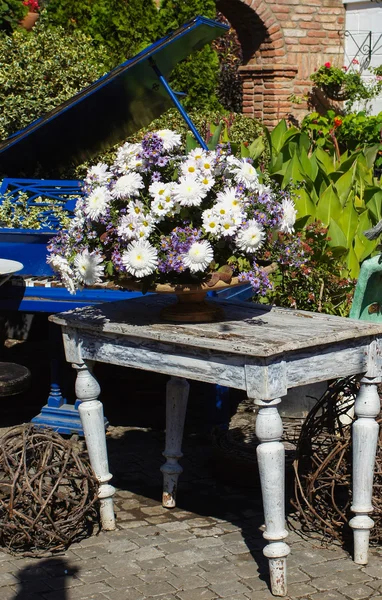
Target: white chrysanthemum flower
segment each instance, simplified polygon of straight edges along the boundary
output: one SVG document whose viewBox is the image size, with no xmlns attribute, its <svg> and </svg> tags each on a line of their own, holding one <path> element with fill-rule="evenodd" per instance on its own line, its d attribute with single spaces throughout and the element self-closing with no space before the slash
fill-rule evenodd
<svg viewBox="0 0 382 600">
<path fill-rule="evenodd" d="M 252 253 L 261 247 L 265 239 L 265 233 L 263 228 L 261 224 L 254 220 L 248 220 L 248 227 L 239 231 L 236 238 L 236 244 L 240 250 L 248 253 Z"/>
<path fill-rule="evenodd" d="M 200 271 L 205 271 L 213 260 L 213 250 L 211 245 L 208 241 L 204 240 L 202 241 L 197 241 L 192 244 L 187 253 L 182 256 L 183 263 L 186 268 L 189 268 L 192 273 Z"/>
<path fill-rule="evenodd" d="M 110 180 L 112 176 L 107 165 L 103 163 L 98 163 L 97 165 L 93 166 L 88 170 L 85 181 L 88 184 L 92 184 L 97 183 L 95 184 L 102 185 L 107 184 Z"/>
<path fill-rule="evenodd" d="M 190 176 L 194 177 L 198 175 L 199 173 L 199 168 L 197 160 L 196 160 L 192 158 L 189 158 L 183 162 L 180 167 L 181 172 L 183 176 Z"/>
<path fill-rule="evenodd" d="M 191 177 L 181 177 L 179 182 L 175 189 L 174 194 L 174 199 L 182 206 L 199 206 L 206 195 L 206 191 L 203 187 L 201 183 L 195 178 Z"/>
<path fill-rule="evenodd" d="M 122 261 L 128 272 L 135 277 L 140 278 L 150 275 L 154 272 L 158 264 L 157 251 L 147 240 L 141 240 L 137 241 L 132 241 L 122 255 Z"/>
<path fill-rule="evenodd" d="M 142 159 L 138 156 L 142 150 L 141 144 L 137 143 L 133 144 L 126 142 L 118 151 L 116 159 L 115 164 L 119 171 L 123 173 L 127 171 L 139 168 L 142 164 Z"/>
<path fill-rule="evenodd" d="M 123 215 L 120 220 L 119 224 L 117 228 L 117 235 L 125 241 L 129 241 L 132 240 L 137 239 L 138 218 L 131 215 Z"/>
<path fill-rule="evenodd" d="M 159 136 L 163 142 L 164 150 L 169 151 L 181 145 L 181 135 L 171 130 L 167 129 L 164 129 L 154 132 Z"/>
<path fill-rule="evenodd" d="M 260 184 L 259 182 L 258 186 L 258 190 L 259 195 L 267 194 L 272 195 L 272 191 L 271 187 L 264 184 Z"/>
<path fill-rule="evenodd" d="M 215 213 L 218 215 L 220 219 L 223 219 L 230 215 L 232 211 L 228 205 L 221 202 L 219 202 L 215 204 L 213 208 Z"/>
<path fill-rule="evenodd" d="M 213 210 L 205 210 L 202 215 L 202 222 L 204 230 L 209 233 L 216 235 L 219 235 L 220 231 L 220 219 Z"/>
<path fill-rule="evenodd" d="M 139 195 L 139 190 L 143 188 L 144 186 L 143 180 L 140 174 L 134 172 L 130 172 L 124 175 L 123 175 L 116 181 L 114 186 L 111 192 L 112 196 L 117 199 L 127 199 L 131 197 Z"/>
<path fill-rule="evenodd" d="M 101 278 L 105 269 L 102 264 L 103 258 L 99 255 L 95 253 L 89 253 L 89 249 L 85 249 L 81 254 L 77 254 L 74 260 L 74 264 L 76 269 L 76 274 L 80 282 L 86 285 L 94 285 L 101 282 Z"/>
<path fill-rule="evenodd" d="M 57 255 L 52 255 L 47 258 L 47 262 L 59 275 L 64 285 L 68 290 L 70 294 L 74 294 L 78 287 L 78 281 L 73 270 L 69 264 L 69 262 L 64 257 Z"/>
<path fill-rule="evenodd" d="M 86 215 L 91 219 L 95 221 L 106 213 L 108 207 L 111 199 L 111 196 L 107 188 L 103 186 L 99 186 L 86 199 L 85 210 Z"/>
<path fill-rule="evenodd" d="M 214 165 L 215 160 L 214 159 L 210 154 L 208 155 L 199 162 L 199 166 L 204 175 L 210 175 L 213 173 Z"/>
<path fill-rule="evenodd" d="M 236 189 L 233 187 L 228 187 L 222 191 L 217 194 L 217 200 L 225 206 L 229 208 L 233 211 L 241 211 L 243 204 L 241 198 L 236 196 Z"/>
<path fill-rule="evenodd" d="M 212 188 L 215 183 L 215 179 L 214 178 L 207 174 L 208 175 L 203 175 L 203 176 L 199 178 L 199 181 L 205 190 L 208 191 Z"/>
<path fill-rule="evenodd" d="M 294 232 L 294 226 L 296 219 L 297 211 L 294 204 L 292 200 L 284 198 L 282 202 L 283 214 L 282 220 L 279 229 L 282 232 L 290 234 Z"/>
<path fill-rule="evenodd" d="M 232 170 L 235 176 L 235 180 L 239 183 L 243 183 L 247 189 L 252 190 L 257 190 L 259 185 L 257 172 L 256 171 L 252 164 L 242 159 L 241 165 L 233 168 Z"/>
</svg>

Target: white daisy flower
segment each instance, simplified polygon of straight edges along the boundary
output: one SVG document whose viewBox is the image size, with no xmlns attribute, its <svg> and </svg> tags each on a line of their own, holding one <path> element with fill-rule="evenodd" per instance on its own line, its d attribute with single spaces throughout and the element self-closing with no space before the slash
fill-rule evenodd
<svg viewBox="0 0 382 600">
<path fill-rule="evenodd" d="M 98 163 L 97 165 L 93 166 L 88 170 L 85 181 L 88 184 L 93 184 L 95 183 L 101 185 L 107 184 L 110 180 L 112 176 L 109 170 L 107 165 L 103 163 Z"/>
<path fill-rule="evenodd" d="M 132 241 L 122 255 L 122 261 L 128 272 L 135 277 L 140 278 L 150 275 L 154 272 L 158 264 L 157 251 L 147 240 L 141 240 L 137 241 Z"/>
<path fill-rule="evenodd" d="M 143 188 L 144 186 L 143 180 L 140 174 L 134 172 L 130 172 L 122 176 L 116 181 L 114 186 L 111 192 L 113 198 L 120 199 L 127 199 L 133 196 L 137 196 L 139 194 L 139 190 Z"/>
<path fill-rule="evenodd" d="M 240 250 L 248 253 L 252 253 L 261 247 L 265 239 L 265 233 L 262 225 L 258 223 L 254 220 L 248 220 L 248 227 L 239 231 L 236 238 L 236 244 Z"/>
<path fill-rule="evenodd" d="M 220 224 L 221 235 L 225 237 L 232 236 L 237 231 L 238 225 L 232 217 L 231 215 L 227 215 L 227 217 L 223 219 L 222 220 Z"/>
<path fill-rule="evenodd" d="M 172 207 L 167 204 L 164 199 L 157 199 L 152 202 L 151 207 L 152 212 L 156 215 L 162 218 L 164 218 L 169 211 Z"/>
<path fill-rule="evenodd" d="M 181 177 L 179 182 L 175 189 L 174 196 L 175 201 L 177 202 L 182 206 L 199 206 L 206 195 L 206 191 L 203 187 L 201 183 L 195 178 L 191 177 Z"/>
<path fill-rule="evenodd" d="M 155 132 L 162 140 L 164 145 L 164 150 L 169 151 L 181 145 L 181 135 L 171 130 L 167 129 L 163 129 Z"/>
<path fill-rule="evenodd" d="M 74 263 L 76 270 L 76 274 L 80 282 L 86 285 L 94 285 L 101 282 L 101 278 L 104 272 L 104 268 L 102 264 L 103 259 L 98 253 L 89 253 L 89 249 L 86 249 L 74 258 Z"/>
<path fill-rule="evenodd" d="M 200 271 L 205 271 L 213 260 L 213 250 L 211 244 L 206 240 L 201 241 L 197 241 L 192 244 L 187 253 L 182 256 L 183 263 L 186 268 L 189 268 L 192 273 Z"/>
<path fill-rule="evenodd" d="M 217 198 L 221 204 L 229 208 L 233 211 L 241 211 L 242 207 L 242 199 L 236 196 L 236 189 L 233 187 L 228 187 L 222 191 L 217 194 Z"/>
<path fill-rule="evenodd" d="M 198 162 L 207 159 L 207 155 L 206 151 L 199 147 L 197 147 L 190 151 L 187 156 Z"/>
<path fill-rule="evenodd" d="M 206 232 L 211 233 L 215 235 L 219 235 L 220 231 L 220 219 L 213 210 L 207 210 L 203 212 L 202 219 L 203 227 Z"/>
<path fill-rule="evenodd" d="M 199 172 L 198 162 L 194 159 L 193 158 L 189 158 L 181 164 L 181 172 L 183 176 L 197 176 Z"/>
<path fill-rule="evenodd" d="M 294 204 L 292 200 L 284 198 L 282 202 L 283 214 L 282 220 L 279 229 L 282 232 L 290 234 L 294 232 L 294 226 L 296 219 L 297 211 Z"/>
<path fill-rule="evenodd" d="M 243 183 L 247 189 L 252 190 L 257 190 L 259 185 L 258 180 L 258 176 L 256 170 L 251 163 L 250 163 L 242 159 L 240 166 L 235 167 L 231 170 L 234 173 L 235 179 L 238 183 Z"/>
<path fill-rule="evenodd" d="M 212 188 L 215 183 L 215 179 L 213 178 L 209 175 L 204 175 L 198 179 L 201 184 L 206 191 L 208 191 Z"/>
<path fill-rule="evenodd" d="M 220 219 L 225 218 L 231 213 L 231 209 L 228 205 L 221 202 L 219 202 L 215 204 L 213 208 L 215 213 L 219 216 Z"/>
<path fill-rule="evenodd" d="M 138 200 L 133 201 L 129 202 L 127 209 L 127 213 L 135 218 L 139 218 L 143 216 L 144 214 L 145 207 L 143 203 Z"/>
<path fill-rule="evenodd" d="M 105 215 L 108 207 L 111 200 L 111 196 L 107 188 L 103 186 L 99 186 L 88 196 L 85 208 L 85 212 L 88 217 L 92 220 L 97 221 L 101 216 Z"/>
</svg>

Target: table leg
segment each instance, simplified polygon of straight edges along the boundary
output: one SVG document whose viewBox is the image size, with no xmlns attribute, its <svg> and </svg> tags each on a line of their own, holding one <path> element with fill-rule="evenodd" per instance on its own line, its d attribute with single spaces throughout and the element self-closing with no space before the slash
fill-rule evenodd
<svg viewBox="0 0 382 600">
<path fill-rule="evenodd" d="M 165 508 L 174 508 L 176 504 L 176 495 L 178 478 L 183 470 L 178 461 L 183 455 L 181 451 L 181 447 L 186 413 L 189 391 L 189 384 L 185 378 L 171 377 L 166 386 L 166 442 L 163 454 L 166 458 L 166 462 L 161 468 L 163 475 L 163 490 L 162 503 Z"/>
<path fill-rule="evenodd" d="M 257 448 L 257 455 L 263 501 L 265 525 L 263 536 L 269 543 L 263 550 L 264 554 L 269 560 L 271 591 L 276 596 L 285 596 L 287 592 L 286 557 L 290 551 L 289 546 L 283 541 L 288 535 L 285 524 L 285 450 L 281 440 L 283 428 L 281 419 L 276 405 L 280 403 L 280 399 L 268 401 L 254 401 L 260 406 L 256 421 L 256 434 L 260 442 Z"/>
<path fill-rule="evenodd" d="M 98 494 L 100 502 L 100 512 L 102 527 L 105 530 L 112 530 L 116 528 L 114 511 L 113 506 L 113 496 L 115 492 L 115 488 L 108 483 L 112 477 L 109 471 L 104 421 L 103 408 L 102 404 L 98 399 L 100 392 L 100 387 L 97 381 L 91 372 L 92 363 L 88 360 L 86 363 L 74 364 L 73 365 L 77 372 L 75 389 L 77 398 L 80 402 L 78 408 L 83 428 L 88 452 L 91 465 L 96 476 L 100 484 Z"/>
<path fill-rule="evenodd" d="M 373 520 L 367 515 L 373 511 L 372 500 L 374 467 L 377 447 L 379 427 L 375 419 L 380 411 L 380 402 L 377 385 L 381 379 L 364 377 L 361 381 L 361 386 L 355 402 L 355 413 L 357 418 L 353 425 L 352 432 L 353 438 L 352 442 L 353 452 L 353 500 L 351 508 L 355 515 L 348 524 L 353 528 L 354 542 L 354 561 L 358 564 L 367 564 L 370 530 L 374 524 Z"/>
</svg>

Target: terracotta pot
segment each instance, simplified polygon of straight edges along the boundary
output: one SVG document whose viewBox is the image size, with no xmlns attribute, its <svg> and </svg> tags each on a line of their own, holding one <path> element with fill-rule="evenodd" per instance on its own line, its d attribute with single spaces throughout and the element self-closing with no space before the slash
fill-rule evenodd
<svg viewBox="0 0 382 600">
<path fill-rule="evenodd" d="M 29 12 L 28 13 L 20 23 L 20 27 L 21 26 L 24 28 L 29 31 L 33 28 L 37 21 L 39 17 L 39 13 Z"/>
</svg>

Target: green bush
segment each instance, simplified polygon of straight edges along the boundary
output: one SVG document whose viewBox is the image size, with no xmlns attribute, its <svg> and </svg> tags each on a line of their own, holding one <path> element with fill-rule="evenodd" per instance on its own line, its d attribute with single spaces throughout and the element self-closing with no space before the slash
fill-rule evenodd
<svg viewBox="0 0 382 600">
<path fill-rule="evenodd" d="M 0 38 L 0 104 L 2 108 L 0 115 L 0 139 L 4 139 L 68 99 L 109 70 L 108 58 L 103 48 L 95 49 L 90 39 L 80 31 L 76 31 L 69 35 L 61 28 L 48 27 L 42 13 L 36 26 L 29 32 L 20 29 L 10 36 L 3 34 Z"/>
<path fill-rule="evenodd" d="M 158 12 L 153 0 L 50 0 L 47 6 L 48 17 L 52 24 L 59 25 L 70 31 L 80 29 L 92 38 L 96 43 L 107 47 L 115 65 L 133 56 L 155 40 L 157 36 L 157 25 Z"/>
<path fill-rule="evenodd" d="M 21 0 L 0 0 L 0 31 L 4 31 L 10 33 L 17 28 L 21 20 L 25 17 L 28 12 L 28 8 L 23 4 Z"/>
<path fill-rule="evenodd" d="M 174 90 L 188 93 L 182 102 L 186 109 L 203 110 L 218 110 L 222 108 L 217 96 L 219 73 L 219 60 L 216 51 L 212 49 L 210 44 L 199 51 L 192 54 L 174 69 L 170 82 Z M 216 18 L 216 5 L 214 0 L 190 0 L 186 3 L 182 0 L 162 0 L 159 14 L 158 37 L 162 37 L 170 31 L 175 29 L 196 16 L 201 15 L 212 19 Z"/>
</svg>

